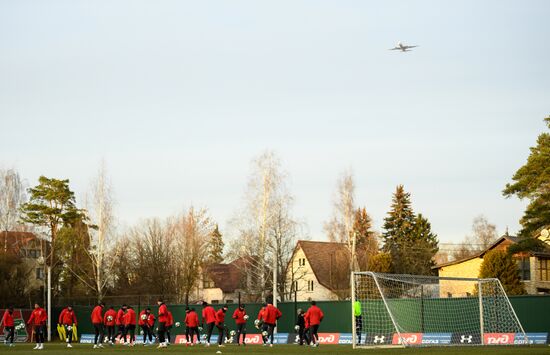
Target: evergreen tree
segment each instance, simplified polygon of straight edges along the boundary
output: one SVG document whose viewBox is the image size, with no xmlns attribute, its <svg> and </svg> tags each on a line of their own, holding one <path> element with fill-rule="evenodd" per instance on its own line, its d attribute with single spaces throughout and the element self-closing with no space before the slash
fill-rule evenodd
<svg viewBox="0 0 550 355">
<path fill-rule="evenodd" d="M 404 187 L 399 184 L 393 197 L 391 209 L 386 218 L 383 227 L 385 231 L 382 236 L 384 242 L 383 251 L 391 254 L 392 266 L 392 271 L 397 273 L 418 274 L 432 274 L 431 266 L 433 266 L 433 257 L 437 251 L 437 236 L 432 233 L 430 222 L 420 214 L 416 216 L 411 206 L 410 193 L 405 192 Z"/>
<path fill-rule="evenodd" d="M 484 255 L 479 275 L 480 278 L 498 278 L 501 282 L 503 287 L 507 294 L 512 295 L 516 295 L 525 294 L 525 290 L 520 278 L 519 272 L 516 263 L 510 254 L 503 250 L 493 250 Z"/>
<path fill-rule="evenodd" d="M 365 208 L 358 208 L 354 214 L 353 232 L 356 238 L 356 252 L 360 270 L 367 270 L 370 258 L 378 253 L 378 244 L 376 232 L 372 231 L 372 221 Z"/>
<path fill-rule="evenodd" d="M 369 259 L 367 268 L 369 272 L 370 271 L 384 273 L 388 273 L 392 272 L 392 259 L 390 253 L 380 253 L 376 255 Z"/>
<path fill-rule="evenodd" d="M 507 184 L 503 192 L 504 196 L 508 197 L 515 195 L 521 199 L 527 198 L 530 202 L 525 211 L 524 215 L 520 221 L 522 228 L 518 235 L 522 237 L 534 237 L 543 228 L 550 225 L 550 133 L 541 133 L 537 140 L 537 146 L 530 148 L 531 152 L 527 160 L 526 164 L 519 168 L 512 178 L 515 182 Z M 546 123 L 550 129 L 550 116 L 545 118 Z"/>
<path fill-rule="evenodd" d="M 223 254 L 224 244 L 223 240 L 222 235 L 219 230 L 217 223 L 215 228 L 211 234 L 210 239 L 208 245 L 208 254 L 207 259 L 209 264 L 220 263 L 223 261 Z"/>
</svg>

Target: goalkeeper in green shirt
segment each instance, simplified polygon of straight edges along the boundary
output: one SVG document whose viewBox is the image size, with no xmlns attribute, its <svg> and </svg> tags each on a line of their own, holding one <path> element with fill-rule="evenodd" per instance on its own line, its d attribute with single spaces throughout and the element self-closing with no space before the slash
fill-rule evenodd
<svg viewBox="0 0 550 355">
<path fill-rule="evenodd" d="M 362 313 L 361 304 L 359 301 L 355 301 L 353 307 L 354 314 L 355 318 L 355 326 L 357 341 L 357 345 L 361 344 L 362 329 L 363 325 Z"/>
</svg>

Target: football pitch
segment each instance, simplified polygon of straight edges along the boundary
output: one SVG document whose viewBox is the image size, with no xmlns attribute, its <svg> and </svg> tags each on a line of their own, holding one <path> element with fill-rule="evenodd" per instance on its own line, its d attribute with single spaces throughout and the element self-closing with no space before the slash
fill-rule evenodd
<svg viewBox="0 0 550 355">
<path fill-rule="evenodd" d="M 287 355 L 320 354 L 335 354 L 339 355 L 354 354 L 386 354 L 390 355 L 399 354 L 424 354 L 428 355 L 435 354 L 455 355 L 464 354 L 480 355 L 491 354 L 499 355 L 542 354 L 550 354 L 550 346 L 502 346 L 480 347 L 438 347 L 383 349 L 354 349 L 346 345 L 327 345 L 316 348 L 302 347 L 295 345 L 276 345 L 272 348 L 255 345 L 240 347 L 233 345 L 220 348 L 214 345 L 209 347 L 200 346 L 188 347 L 181 345 L 173 345 L 165 349 L 157 349 L 153 347 L 136 346 L 131 348 L 121 346 L 109 347 L 102 349 L 93 349 L 91 344 L 75 344 L 73 348 L 66 349 L 65 344 L 55 343 L 53 344 L 46 344 L 44 350 L 33 350 L 34 344 L 18 344 L 12 348 L 0 345 L 1 354 L 51 354 L 102 354 L 106 355 L 117 354 L 130 354 L 134 355 L 149 354 L 180 354 L 184 353 L 195 354 L 216 354 L 218 350 L 223 354 L 283 354 Z"/>
</svg>

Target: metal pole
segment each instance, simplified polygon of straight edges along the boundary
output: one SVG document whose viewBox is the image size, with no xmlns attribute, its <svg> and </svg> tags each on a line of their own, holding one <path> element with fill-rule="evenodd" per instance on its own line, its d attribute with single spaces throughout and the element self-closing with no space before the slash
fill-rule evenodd
<svg viewBox="0 0 550 355">
<path fill-rule="evenodd" d="M 52 312 L 51 305 L 51 267 L 49 264 L 47 267 L 47 321 L 47 339 L 49 343 L 51 340 L 51 310 Z"/>
<path fill-rule="evenodd" d="M 483 310 L 482 289 L 482 280 L 478 281 L 478 290 L 479 308 L 480 328 L 480 340 L 482 345 L 484 345 L 484 327 Z"/>
<path fill-rule="evenodd" d="M 273 298 L 272 302 L 274 307 L 277 307 L 277 264 L 278 244 L 278 238 L 277 236 L 275 243 L 275 249 L 273 259 L 273 289 L 272 294 Z M 275 333 L 273 334 L 277 334 L 277 327 L 275 327 L 273 332 Z"/>
</svg>

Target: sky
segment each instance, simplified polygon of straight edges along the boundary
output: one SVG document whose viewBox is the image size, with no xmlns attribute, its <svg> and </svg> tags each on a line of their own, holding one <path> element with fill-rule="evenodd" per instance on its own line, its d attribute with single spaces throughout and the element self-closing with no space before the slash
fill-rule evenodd
<svg viewBox="0 0 550 355">
<path fill-rule="evenodd" d="M 548 27 L 549 1 L 404 1 L 279 1 L 144 1 L 134 0 L 78 1 L 0 0 L 0 167 L 16 169 L 31 187 L 40 175 L 68 179 L 78 198 L 82 198 L 103 159 L 115 191 L 116 211 L 120 226 L 129 226 L 149 217 L 168 217 L 190 206 L 206 207 L 224 232 L 242 204 L 252 159 L 270 149 L 280 157 L 295 201 L 293 215 L 305 224 L 304 236 L 323 241 L 323 222 L 330 218 L 336 182 L 343 171 L 351 169 L 355 178 L 357 206 L 365 206 L 379 231 L 398 183 L 411 193 L 413 209 L 428 218 L 442 242 L 458 243 L 471 232 L 472 219 L 483 213 L 499 232 L 517 232 L 526 201 L 502 197 L 502 189 L 526 159 L 539 134 L 546 129 L 542 119 L 550 113 L 550 31 Z M 420 46 L 408 53 L 387 50 L 399 42 Z"/>
</svg>

